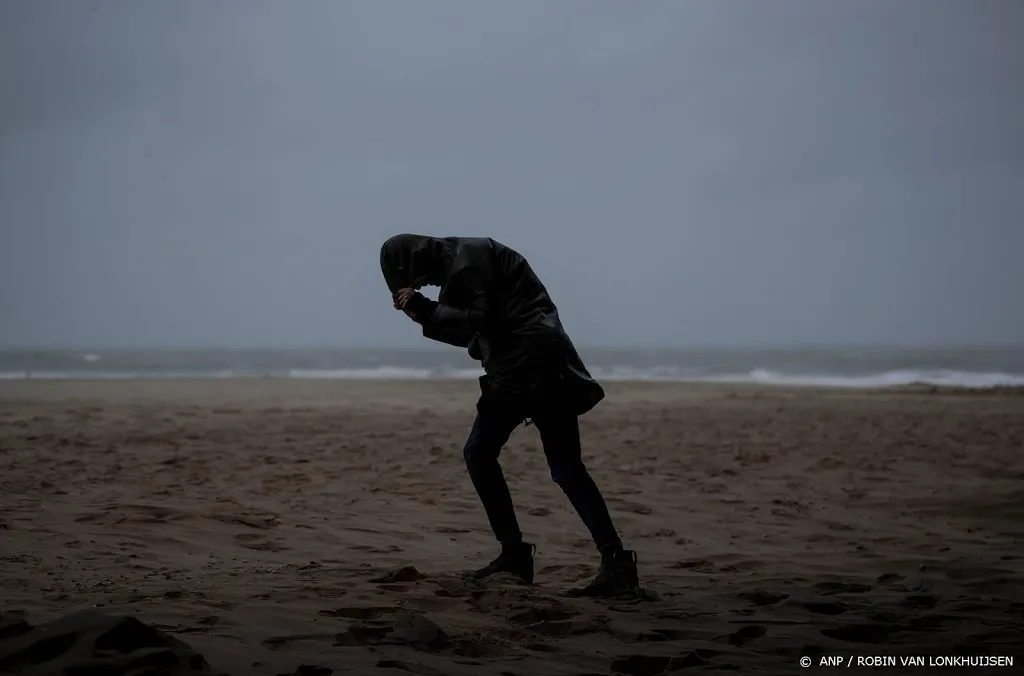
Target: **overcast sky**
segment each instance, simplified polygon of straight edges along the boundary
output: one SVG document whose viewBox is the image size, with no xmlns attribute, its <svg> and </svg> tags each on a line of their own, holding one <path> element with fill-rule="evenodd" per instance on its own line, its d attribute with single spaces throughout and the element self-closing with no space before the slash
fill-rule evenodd
<svg viewBox="0 0 1024 676">
<path fill-rule="evenodd" d="M 526 255 L 551 291 L 578 345 L 817 343 L 1024 342 L 1024 3 L 1019 0 L 648 0 L 644 2 L 584 0 L 295 0 L 1 0 L 0 16 L 0 345 L 422 345 L 417 328 L 393 308 L 377 262 L 381 241 L 398 232 L 495 237 Z"/>
</svg>

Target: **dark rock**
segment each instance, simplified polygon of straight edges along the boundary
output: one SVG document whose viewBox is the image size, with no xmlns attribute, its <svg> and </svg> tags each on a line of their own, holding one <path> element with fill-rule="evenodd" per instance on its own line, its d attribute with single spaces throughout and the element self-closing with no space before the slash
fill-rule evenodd
<svg viewBox="0 0 1024 676">
<path fill-rule="evenodd" d="M 5 616 L 0 621 L 0 672 L 12 671 L 29 676 L 40 676 L 54 674 L 74 674 L 78 676 L 133 676 L 140 673 L 179 676 L 212 673 L 205 659 L 183 642 L 131 616 L 111 616 L 92 611 L 83 611 L 37 626 Z"/>
</svg>

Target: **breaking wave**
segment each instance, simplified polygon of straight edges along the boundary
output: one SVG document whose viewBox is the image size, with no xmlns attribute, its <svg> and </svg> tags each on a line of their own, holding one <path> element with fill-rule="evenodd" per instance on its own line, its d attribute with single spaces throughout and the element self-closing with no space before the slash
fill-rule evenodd
<svg viewBox="0 0 1024 676">
<path fill-rule="evenodd" d="M 940 369 L 932 370 L 897 370 L 868 374 L 848 375 L 824 373 L 789 373 L 765 369 L 755 369 L 745 373 L 727 374 L 703 373 L 696 369 L 673 367 L 599 367 L 591 370 L 596 379 L 610 381 L 640 381 L 693 382 L 839 388 L 883 388 L 917 384 L 964 388 L 1024 387 L 1024 374 L 1017 374 Z M 379 365 L 364 368 L 310 369 L 287 369 L 269 372 L 231 370 L 138 372 L 86 370 L 38 371 L 0 371 L 0 380 L 81 380 L 273 378 L 329 380 L 395 380 L 474 379 L 483 373 L 479 368 L 423 368 Z"/>
<path fill-rule="evenodd" d="M 769 385 L 847 388 L 883 388 L 919 384 L 949 387 L 982 388 L 1024 386 L 1024 374 L 989 373 L 952 370 L 898 370 L 866 375 L 796 374 L 789 374 L 766 370 L 756 369 L 745 375 L 733 376 L 711 376 L 699 379 L 710 382 L 735 383 L 747 383 Z"/>
</svg>

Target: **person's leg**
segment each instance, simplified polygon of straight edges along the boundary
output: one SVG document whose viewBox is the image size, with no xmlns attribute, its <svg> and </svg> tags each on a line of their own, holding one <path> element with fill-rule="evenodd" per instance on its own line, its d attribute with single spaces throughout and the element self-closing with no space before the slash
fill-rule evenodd
<svg viewBox="0 0 1024 676">
<path fill-rule="evenodd" d="M 599 489 L 582 461 L 581 444 L 577 417 L 570 414 L 557 414 L 533 418 L 538 429 L 552 478 L 561 488 L 588 529 L 599 551 L 605 551 L 621 547 L 621 541 L 612 521 L 605 501 Z"/>
<path fill-rule="evenodd" d="M 478 413 L 463 451 L 465 462 L 475 489 L 483 505 L 494 535 L 503 545 L 521 542 L 522 538 L 509 489 L 498 460 L 501 449 L 507 442 L 511 434 L 522 418 L 505 411 L 484 410 Z"/>
<path fill-rule="evenodd" d="M 571 596 L 609 596 L 635 592 L 639 587 L 635 552 L 624 549 L 609 513 L 603 496 L 583 463 L 577 415 L 569 414 L 550 414 L 532 419 L 538 428 L 553 480 L 560 486 L 589 530 L 601 556 L 601 565 L 594 579 L 583 587 L 568 590 Z"/>
<path fill-rule="evenodd" d="M 485 510 L 492 530 L 501 544 L 501 551 L 498 557 L 485 566 L 464 572 L 465 576 L 476 579 L 482 579 L 498 573 L 510 573 L 532 584 L 534 576 L 533 545 L 523 542 L 510 493 L 498 460 L 501 449 L 508 440 L 513 430 L 524 419 L 512 411 L 488 406 L 478 408 L 478 414 L 464 449 L 464 456 L 471 479 Z"/>
</svg>

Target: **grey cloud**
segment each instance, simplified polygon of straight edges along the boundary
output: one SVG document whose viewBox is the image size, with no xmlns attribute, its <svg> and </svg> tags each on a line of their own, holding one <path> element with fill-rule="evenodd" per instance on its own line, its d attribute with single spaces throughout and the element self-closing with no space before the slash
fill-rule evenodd
<svg viewBox="0 0 1024 676">
<path fill-rule="evenodd" d="M 492 236 L 526 253 L 548 284 L 577 343 L 626 344 L 1024 341 L 1024 178 L 1022 6 L 1016 1 L 904 0 L 740 2 L 443 1 L 429 2 L 66 0 L 47 3 L 10 0 L 0 10 L 0 345 L 259 344 L 418 345 L 422 339 L 390 306 L 377 265 L 377 246 L 396 231 Z"/>
</svg>

